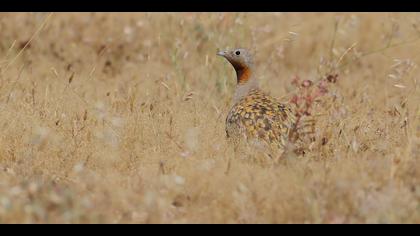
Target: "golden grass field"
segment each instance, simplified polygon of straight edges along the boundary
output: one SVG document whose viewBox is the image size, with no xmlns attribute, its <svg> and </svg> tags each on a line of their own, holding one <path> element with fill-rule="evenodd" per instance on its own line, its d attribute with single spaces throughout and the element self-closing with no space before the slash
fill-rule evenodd
<svg viewBox="0 0 420 236">
<path fill-rule="evenodd" d="M 420 94 L 419 90 L 420 36 L 420 14 L 408 13 L 122 13 L 0 13 L 0 223 L 420 223 Z M 289 156 L 281 163 L 266 165 L 256 162 L 257 154 L 248 153 L 248 158 L 237 158 L 225 138 L 224 124 L 235 86 L 234 70 L 224 59 L 216 56 L 216 50 L 235 47 L 251 48 L 255 53 L 257 72 L 262 88 L 278 98 L 285 99 L 294 92 L 291 82 L 295 76 L 315 81 L 332 70 L 340 75 L 338 81 L 331 89 L 326 101 L 317 107 L 316 141 L 305 156 Z M 232 162 L 227 172 L 229 158 Z"/>
</svg>

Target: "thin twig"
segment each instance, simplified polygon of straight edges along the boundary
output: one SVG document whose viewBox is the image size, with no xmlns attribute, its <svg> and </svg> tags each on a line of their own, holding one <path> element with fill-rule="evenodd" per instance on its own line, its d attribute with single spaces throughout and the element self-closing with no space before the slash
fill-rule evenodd
<svg viewBox="0 0 420 236">
<path fill-rule="evenodd" d="M 342 55 L 337 62 L 335 68 L 339 68 L 339 65 L 345 56 L 346 55 L 353 49 L 354 49 L 354 48 L 357 44 L 357 42 L 356 42 L 352 44 Z"/>
<path fill-rule="evenodd" d="M 14 89 L 16 86 L 16 85 L 20 78 L 22 73 L 25 66 L 26 65 L 22 65 L 20 69 L 17 77 L 15 81 L 13 82 L 12 87 L 9 92 L 7 96 L 6 103 L 7 105 L 9 101 L 12 93 Z"/>
<path fill-rule="evenodd" d="M 338 30 L 338 25 L 339 21 L 337 18 L 334 23 L 334 30 L 333 37 L 331 42 L 330 51 L 330 59 L 332 62 L 334 54 L 333 53 L 334 48 L 336 39 L 337 32 Z"/>
<path fill-rule="evenodd" d="M 366 52 L 361 54 L 360 58 L 371 55 L 378 53 L 380 53 L 386 50 L 397 47 L 402 46 L 409 44 L 414 43 L 420 40 L 420 37 L 417 37 L 417 38 L 410 40 L 405 41 L 398 43 L 393 44 L 388 46 L 386 46 L 382 48 L 369 51 Z M 338 67 L 338 69 L 343 67 L 347 66 L 350 62 L 343 64 Z"/>
<path fill-rule="evenodd" d="M 50 13 L 44 20 L 40 26 L 26 43 L 16 56 L 7 64 L 5 68 L 1 73 L 3 74 L 16 60 L 23 52 L 27 47 L 35 38 L 44 27 L 50 18 L 53 14 L 54 13 Z"/>
<path fill-rule="evenodd" d="M 94 106 L 90 104 L 80 95 L 71 88 L 69 90 L 74 94 L 84 103 L 89 107 L 94 108 Z M 106 125 L 111 129 L 120 140 L 122 139 L 118 132 L 113 128 L 112 124 L 105 119 L 103 121 L 105 124 Z"/>
<path fill-rule="evenodd" d="M 409 44 L 414 43 L 420 40 L 420 37 L 417 37 L 417 38 L 398 43 L 393 44 L 382 48 L 381 49 L 377 49 L 363 53 L 362 54 L 359 59 L 360 59 L 363 57 L 371 55 L 385 51 L 385 50 L 397 47 L 402 46 Z M 343 57 L 355 47 L 357 43 L 355 43 L 348 49 L 347 49 L 345 53 L 340 57 L 339 61 L 343 60 L 342 59 L 341 57 Z M 282 96 L 281 98 L 284 98 L 296 92 L 299 89 L 295 89 L 291 91 Z M 340 65 L 335 69 L 340 69 L 348 65 L 352 62 L 348 62 Z M 314 85 L 320 84 L 319 83 L 323 80 L 318 80 L 320 81 L 314 82 Z M 338 62 L 337 65 L 339 64 Z"/>
</svg>

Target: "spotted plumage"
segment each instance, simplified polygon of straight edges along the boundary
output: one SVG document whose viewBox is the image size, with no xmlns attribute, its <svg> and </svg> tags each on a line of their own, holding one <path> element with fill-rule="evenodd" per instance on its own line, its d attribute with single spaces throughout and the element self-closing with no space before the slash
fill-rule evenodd
<svg viewBox="0 0 420 236">
<path fill-rule="evenodd" d="M 296 118 L 291 106 L 285 103 L 281 103 L 259 89 L 258 82 L 253 73 L 253 62 L 250 53 L 244 49 L 226 50 L 217 54 L 224 57 L 231 63 L 235 70 L 237 75 L 237 84 L 232 107 L 227 116 L 226 121 L 226 131 L 227 137 L 237 143 L 241 140 L 254 141 L 262 142 L 272 147 L 283 149 L 291 138 L 295 132 L 295 128 Z"/>
<path fill-rule="evenodd" d="M 229 112 L 226 119 L 226 133 L 228 138 L 237 139 L 242 139 L 240 138 L 259 140 L 263 141 L 271 146 L 276 146 L 279 148 L 284 148 L 289 137 L 293 131 L 296 118 L 295 117 L 290 107 L 277 101 L 260 90 L 258 89 L 253 89 L 235 104 L 233 106 Z"/>
</svg>

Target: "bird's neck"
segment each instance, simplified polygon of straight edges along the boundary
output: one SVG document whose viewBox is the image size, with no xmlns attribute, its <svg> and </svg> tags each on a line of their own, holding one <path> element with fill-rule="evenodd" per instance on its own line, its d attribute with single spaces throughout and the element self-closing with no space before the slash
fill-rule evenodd
<svg viewBox="0 0 420 236">
<path fill-rule="evenodd" d="M 236 69 L 237 77 L 237 84 L 234 96 L 234 103 L 238 102 L 240 100 L 247 95 L 248 95 L 251 90 L 259 88 L 258 81 L 253 74 L 253 69 L 248 67 L 244 68 L 238 69 Z"/>
</svg>

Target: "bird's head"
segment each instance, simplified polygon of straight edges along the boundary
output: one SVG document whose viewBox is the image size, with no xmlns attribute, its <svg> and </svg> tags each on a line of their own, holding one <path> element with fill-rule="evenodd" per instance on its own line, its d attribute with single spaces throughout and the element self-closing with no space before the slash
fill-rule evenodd
<svg viewBox="0 0 420 236">
<path fill-rule="evenodd" d="M 237 76 L 237 84 L 244 84 L 250 81 L 253 71 L 253 58 L 251 53 L 247 50 L 242 48 L 237 49 L 220 51 L 216 54 L 227 59 L 235 69 Z"/>
<path fill-rule="evenodd" d="M 227 50 L 220 51 L 216 54 L 227 59 L 232 65 L 235 69 L 237 71 L 250 68 L 253 64 L 253 61 L 251 53 L 247 50 L 242 48 L 237 48 L 239 49 Z"/>
</svg>

